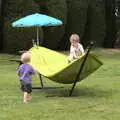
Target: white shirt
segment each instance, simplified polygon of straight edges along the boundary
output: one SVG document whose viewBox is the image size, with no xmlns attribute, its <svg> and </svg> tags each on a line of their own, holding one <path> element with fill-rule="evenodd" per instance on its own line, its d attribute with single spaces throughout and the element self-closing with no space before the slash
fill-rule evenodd
<svg viewBox="0 0 120 120">
<path fill-rule="evenodd" d="M 70 48 L 70 54 L 68 59 L 71 61 L 74 59 L 75 59 L 84 54 L 84 50 L 82 45 L 79 43 L 78 43 L 77 47 L 75 47 L 71 45 Z"/>
</svg>

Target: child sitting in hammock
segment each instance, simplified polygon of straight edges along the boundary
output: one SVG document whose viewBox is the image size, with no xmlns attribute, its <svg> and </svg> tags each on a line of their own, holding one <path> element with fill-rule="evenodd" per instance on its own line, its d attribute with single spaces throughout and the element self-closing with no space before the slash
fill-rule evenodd
<svg viewBox="0 0 120 120">
<path fill-rule="evenodd" d="M 80 42 L 80 38 L 79 35 L 75 34 L 72 34 L 70 37 L 71 46 L 70 47 L 70 54 L 68 58 L 69 63 L 70 62 L 75 59 L 76 59 L 80 56 L 84 54 L 84 50 L 82 44 L 78 43 Z"/>
</svg>

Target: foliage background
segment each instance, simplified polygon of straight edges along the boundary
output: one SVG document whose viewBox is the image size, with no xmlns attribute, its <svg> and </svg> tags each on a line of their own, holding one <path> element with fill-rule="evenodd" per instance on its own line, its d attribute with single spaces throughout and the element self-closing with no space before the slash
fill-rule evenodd
<svg viewBox="0 0 120 120">
<path fill-rule="evenodd" d="M 1 9 L 0 20 L 2 21 L 0 25 L 0 29 L 1 29 L 0 33 L 1 41 L 0 39 L 1 46 L 0 48 L 8 52 L 13 52 L 17 51 L 21 49 L 29 49 L 32 45 L 32 39 L 36 39 L 36 30 L 33 28 L 25 29 L 27 28 L 12 28 L 11 23 L 16 20 L 27 15 L 38 12 L 41 13 L 45 14 L 58 18 L 62 20 L 64 24 L 62 26 L 58 27 L 44 27 L 40 29 L 41 39 L 43 40 L 42 45 L 49 48 L 54 49 L 69 49 L 70 44 L 69 42 L 69 38 L 70 34 L 75 33 L 79 34 L 80 35 L 82 44 L 83 44 L 85 48 L 91 40 L 95 41 L 96 46 L 102 47 L 105 43 L 105 47 L 113 47 L 112 45 L 108 45 L 110 42 L 110 44 L 114 44 L 115 36 L 115 31 L 113 34 L 113 27 L 112 27 L 114 24 L 113 19 L 110 18 L 114 17 L 114 14 L 110 12 L 112 11 L 111 10 L 107 11 L 111 14 L 108 14 L 106 11 L 105 1 L 107 1 L 108 7 L 112 9 L 111 7 L 112 0 L 108 1 L 109 0 L 43 0 L 24 0 L 17 0 L 19 1 L 13 0 L 0 0 L 1 2 Z M 106 24 L 109 22 L 111 24 Z M 105 17 L 107 16 L 108 18 Z"/>
</svg>

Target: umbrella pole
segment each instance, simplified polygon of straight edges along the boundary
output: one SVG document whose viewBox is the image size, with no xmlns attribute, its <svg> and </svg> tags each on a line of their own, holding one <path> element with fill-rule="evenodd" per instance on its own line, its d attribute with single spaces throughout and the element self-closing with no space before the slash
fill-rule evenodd
<svg viewBox="0 0 120 120">
<path fill-rule="evenodd" d="M 39 47 L 39 27 L 37 27 L 37 44 Z"/>
<path fill-rule="evenodd" d="M 70 91 L 69 96 L 71 96 L 74 89 L 78 80 L 79 80 L 80 76 L 80 74 L 81 74 L 86 61 L 90 51 L 93 45 L 93 42 L 91 42 L 87 52 L 83 61 L 81 65 L 78 73 L 76 77 L 71 90 Z"/>
</svg>

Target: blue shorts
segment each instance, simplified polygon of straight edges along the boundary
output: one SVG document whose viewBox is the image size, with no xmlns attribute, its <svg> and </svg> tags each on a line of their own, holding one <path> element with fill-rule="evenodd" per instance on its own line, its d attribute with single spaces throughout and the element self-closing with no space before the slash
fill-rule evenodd
<svg viewBox="0 0 120 120">
<path fill-rule="evenodd" d="M 32 91 L 32 85 L 31 84 L 27 84 L 22 80 L 20 80 L 21 88 L 22 91 L 25 92 L 29 93 L 29 95 Z"/>
</svg>

